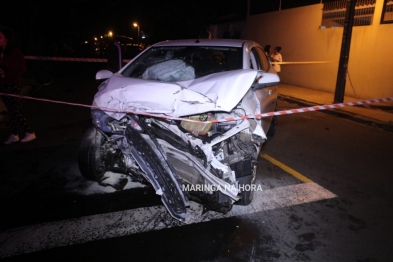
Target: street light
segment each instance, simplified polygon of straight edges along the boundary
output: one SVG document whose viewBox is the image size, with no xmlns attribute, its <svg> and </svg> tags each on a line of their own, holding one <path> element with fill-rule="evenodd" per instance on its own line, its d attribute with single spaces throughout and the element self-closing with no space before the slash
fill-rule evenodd
<svg viewBox="0 0 393 262">
<path fill-rule="evenodd" d="M 133 24 L 134 27 L 137 27 L 138 31 L 138 47 L 139 45 L 139 34 L 140 30 L 139 23 L 138 25 L 135 21 Z"/>
</svg>

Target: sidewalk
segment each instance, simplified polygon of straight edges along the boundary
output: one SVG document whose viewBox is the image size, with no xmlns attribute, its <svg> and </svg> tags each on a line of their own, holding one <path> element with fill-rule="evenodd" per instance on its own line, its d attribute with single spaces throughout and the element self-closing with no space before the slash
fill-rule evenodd
<svg viewBox="0 0 393 262">
<path fill-rule="evenodd" d="M 336 109 L 322 110 L 323 111 L 333 112 L 342 116 L 353 120 L 371 125 L 375 125 L 386 130 L 393 132 L 393 101 L 387 101 L 387 102 L 367 104 L 367 105 L 348 106 Z M 283 99 L 292 102 L 296 102 L 305 107 L 320 105 L 327 105 L 334 104 L 334 93 L 325 92 L 307 88 L 294 86 L 280 83 L 279 86 L 279 96 Z M 357 99 L 346 95 L 343 102 L 353 102 L 366 99 Z"/>
</svg>

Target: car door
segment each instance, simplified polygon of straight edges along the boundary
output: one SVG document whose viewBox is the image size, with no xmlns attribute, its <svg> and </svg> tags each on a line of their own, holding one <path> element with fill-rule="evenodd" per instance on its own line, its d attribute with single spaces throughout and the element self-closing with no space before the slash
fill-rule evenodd
<svg viewBox="0 0 393 262">
<path fill-rule="evenodd" d="M 260 89 L 256 90 L 255 93 L 260 103 L 261 113 L 265 113 L 272 112 L 276 111 L 277 107 L 278 90 L 278 86 L 267 87 Z M 254 69 L 261 70 L 265 72 L 277 74 L 270 62 L 262 48 L 258 46 L 252 48 L 250 53 L 251 59 L 255 64 L 253 65 Z M 270 126 L 271 121 L 273 117 L 263 117 L 262 120 L 262 127 L 265 132 L 266 133 Z"/>
</svg>

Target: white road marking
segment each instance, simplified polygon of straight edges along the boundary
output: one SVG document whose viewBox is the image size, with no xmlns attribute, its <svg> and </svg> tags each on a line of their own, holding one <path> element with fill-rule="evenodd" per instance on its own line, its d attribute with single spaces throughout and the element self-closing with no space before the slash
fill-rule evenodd
<svg viewBox="0 0 393 262">
<path fill-rule="evenodd" d="M 194 202 L 190 202 L 190 207 L 187 211 L 186 221 L 183 223 L 173 219 L 166 210 L 164 206 L 157 206 L 145 208 L 141 208 L 105 214 L 95 215 L 60 221 L 46 223 L 0 231 L 0 258 L 35 252 L 57 247 L 84 243 L 93 241 L 118 237 L 155 230 L 180 226 L 207 221 L 275 209 L 338 197 L 336 195 L 315 183 L 311 182 L 260 191 L 256 191 L 253 202 L 248 206 L 234 206 L 232 210 L 225 215 L 217 212 L 208 212 L 202 215 L 202 206 Z"/>
</svg>

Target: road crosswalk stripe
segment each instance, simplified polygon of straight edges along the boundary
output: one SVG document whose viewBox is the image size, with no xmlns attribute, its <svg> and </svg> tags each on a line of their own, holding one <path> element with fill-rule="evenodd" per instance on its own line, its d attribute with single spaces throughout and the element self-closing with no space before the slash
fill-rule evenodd
<svg viewBox="0 0 393 262">
<path fill-rule="evenodd" d="M 147 207 L 110 213 L 82 217 L 78 218 L 46 223 L 0 231 L 0 258 L 24 254 L 62 246 L 74 245 L 88 242 L 124 236 L 153 230 L 157 230 L 230 217 L 286 207 L 296 205 L 337 197 L 336 195 L 314 182 L 310 182 L 259 191 L 255 191 L 253 202 L 247 206 L 234 206 L 232 210 L 226 214 L 214 212 L 209 212 L 202 214 L 202 206 L 194 202 L 190 202 L 190 208 L 188 209 L 185 223 L 180 222 L 172 218 L 166 210 L 164 206 Z"/>
</svg>

